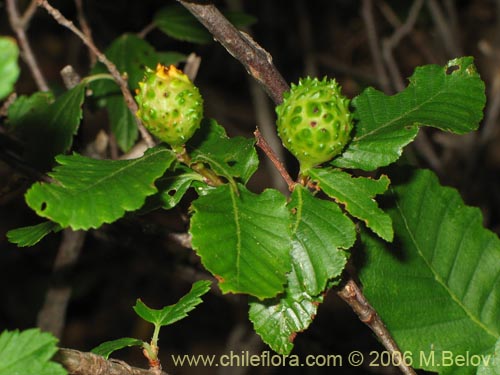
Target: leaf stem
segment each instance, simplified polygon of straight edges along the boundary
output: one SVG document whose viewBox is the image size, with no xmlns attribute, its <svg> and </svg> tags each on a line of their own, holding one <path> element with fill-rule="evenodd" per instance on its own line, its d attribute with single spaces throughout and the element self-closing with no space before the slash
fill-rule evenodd
<svg viewBox="0 0 500 375">
<path fill-rule="evenodd" d="M 220 186 L 224 184 L 223 180 L 209 168 L 205 167 L 204 163 L 193 163 L 184 145 L 180 146 L 172 146 L 172 149 L 176 154 L 178 160 L 192 169 L 202 176 L 204 178 L 205 182 L 213 186 Z"/>
<path fill-rule="evenodd" d="M 361 321 L 367 325 L 376 335 L 387 350 L 391 353 L 392 357 L 390 358 L 397 358 L 400 370 L 406 375 L 417 375 L 411 367 L 406 364 L 402 354 L 397 344 L 385 326 L 379 315 L 369 303 L 356 282 L 351 277 L 347 281 L 337 293 L 355 312 Z"/>
</svg>

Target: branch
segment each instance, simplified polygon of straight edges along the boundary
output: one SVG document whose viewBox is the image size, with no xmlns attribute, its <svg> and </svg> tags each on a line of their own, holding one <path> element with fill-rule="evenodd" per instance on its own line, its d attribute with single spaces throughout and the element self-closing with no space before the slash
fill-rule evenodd
<svg viewBox="0 0 500 375">
<path fill-rule="evenodd" d="M 275 153 L 264 138 L 258 128 L 254 133 L 255 137 L 257 141 L 256 145 L 264 152 L 274 165 L 281 175 L 285 181 L 288 187 L 289 191 L 294 191 L 295 183 Z"/>
<path fill-rule="evenodd" d="M 16 34 L 19 44 L 21 48 L 22 56 L 29 68 L 39 90 L 42 91 L 49 91 L 48 85 L 39 67 L 27 37 L 26 30 L 28 24 L 34 12 L 33 8 L 30 4 L 22 19 L 19 14 L 15 0 L 7 0 L 6 5 L 8 14 L 8 18 L 12 28 Z"/>
<path fill-rule="evenodd" d="M 140 134 L 149 147 L 153 147 L 155 143 L 151 136 L 134 113 L 139 109 L 128 87 L 127 81 L 119 72 L 115 64 L 110 61 L 95 45 L 92 40 L 74 25 L 73 22 L 64 17 L 60 12 L 49 4 L 47 0 L 37 0 L 39 6 L 43 7 L 54 19 L 58 23 L 72 31 L 89 49 L 93 53 L 94 53 L 99 61 L 104 64 L 115 81 L 118 85 L 123 95 L 128 108 L 134 114 Z"/>
<path fill-rule="evenodd" d="M 165 372 L 161 371 L 149 370 L 133 367 L 122 361 L 113 359 L 107 360 L 103 357 L 89 352 L 82 352 L 70 349 L 59 349 L 52 360 L 59 363 L 68 371 L 69 375 L 146 375 L 169 375 Z"/>
<path fill-rule="evenodd" d="M 366 299 L 359 287 L 353 279 L 349 279 L 342 288 L 337 293 L 354 311 L 362 322 L 366 324 L 376 335 L 384 346 L 391 354 L 391 358 L 395 358 L 397 355 L 400 370 L 406 375 L 416 375 L 415 371 L 410 367 L 406 365 L 401 352 L 399 348 L 377 313 Z"/>
<path fill-rule="evenodd" d="M 247 34 L 239 31 L 227 20 L 213 4 L 207 4 L 195 1 L 177 0 L 187 9 L 204 25 L 217 41 L 219 41 L 230 54 L 242 63 L 250 75 L 255 78 L 276 104 L 281 104 L 283 93 L 289 90 L 289 86 L 277 70 L 273 64 L 271 55 L 260 46 Z"/>
</svg>

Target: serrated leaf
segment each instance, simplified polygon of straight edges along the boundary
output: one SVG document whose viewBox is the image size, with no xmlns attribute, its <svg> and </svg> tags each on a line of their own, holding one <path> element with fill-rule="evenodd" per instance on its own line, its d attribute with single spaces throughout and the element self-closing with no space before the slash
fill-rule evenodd
<svg viewBox="0 0 500 375">
<path fill-rule="evenodd" d="M 19 228 L 11 230 L 6 234 L 9 242 L 13 243 L 20 247 L 24 247 L 33 246 L 50 233 L 56 232 L 62 228 L 59 225 L 50 221 L 46 221 L 36 225 Z"/>
<path fill-rule="evenodd" d="M 63 227 L 70 227 L 75 230 L 82 229 L 96 228 L 105 223 L 110 223 L 120 218 L 128 211 L 136 210 L 143 205 L 146 197 L 155 193 L 154 181 L 161 176 L 175 159 L 173 152 L 163 147 L 159 146 L 147 151 L 143 157 L 132 160 L 96 160 L 76 154 L 69 156 L 60 156 L 56 158 L 59 165 L 49 175 L 56 181 L 52 183 L 35 183 L 26 194 L 26 202 L 37 214 L 59 224 Z"/>
<path fill-rule="evenodd" d="M 154 47 L 144 40 L 133 34 L 124 34 L 113 41 L 111 45 L 105 50 L 105 54 L 108 59 L 114 63 L 119 71 L 127 74 L 129 88 L 133 90 L 138 87 L 138 82 L 143 79 L 145 67 L 154 68 L 159 61 L 159 59 Z M 118 86 L 113 81 L 107 80 L 100 80 L 92 83 L 91 86 L 95 96 L 102 96 L 120 93 Z M 92 70 L 93 74 L 107 72 L 106 68 L 99 62 Z"/>
<path fill-rule="evenodd" d="M 187 146 L 190 151 L 191 157 L 193 162 L 199 162 L 209 164 L 215 173 L 228 179 L 239 178 L 245 184 L 249 179 L 257 169 L 259 164 L 257 153 L 254 146 L 255 140 L 242 137 L 237 137 L 229 138 L 226 134 L 225 129 L 214 120 L 211 119 L 202 121 L 201 127 Z"/>
<path fill-rule="evenodd" d="M 122 338 L 114 340 L 105 342 L 96 347 L 91 350 L 92 353 L 96 354 L 108 359 L 111 354 L 115 351 L 122 349 L 126 347 L 138 346 L 142 346 L 143 341 L 138 339 L 132 338 Z"/>
<path fill-rule="evenodd" d="M 18 78 L 20 73 L 20 69 L 18 63 L 19 50 L 15 39 L 8 37 L 0 37 L 0 100 L 1 100 L 11 93 Z"/>
<path fill-rule="evenodd" d="M 170 209 L 176 206 L 190 187 L 194 181 L 202 181 L 202 177 L 197 173 L 191 171 L 186 168 L 183 168 L 171 175 L 166 176 L 158 180 L 156 184 L 160 192 L 160 197 L 163 209 Z"/>
<path fill-rule="evenodd" d="M 291 265 L 290 253 L 291 248 L 290 218 L 285 198 L 279 191 L 269 189 L 258 195 L 248 191 L 243 185 L 238 185 L 238 192 L 228 185 L 223 185 L 200 197 L 191 204 L 193 213 L 190 230 L 192 237 L 192 245 L 200 257 L 204 266 L 218 278 L 220 289 L 225 293 L 247 293 L 261 299 L 275 296 L 283 290 L 286 279 L 286 273 L 290 271 Z"/>
<path fill-rule="evenodd" d="M 121 95 L 114 95 L 106 99 L 111 129 L 111 130 L 115 136 L 116 141 L 121 150 L 127 152 L 134 145 L 138 138 L 138 131 L 136 119 L 130 111 Z"/>
<path fill-rule="evenodd" d="M 295 270 L 297 279 L 307 293 L 312 296 L 316 296 L 323 292 L 329 280 L 340 275 L 344 268 L 347 261 L 347 253 L 340 249 L 348 249 L 353 246 L 356 238 L 355 226 L 352 222 L 340 209 L 336 203 L 316 198 L 306 189 L 300 185 L 296 185 L 288 207 L 292 210 L 294 221 L 292 225 L 293 239 L 293 250 L 292 255 L 296 262 Z"/>
<path fill-rule="evenodd" d="M 176 303 L 165 307 L 161 309 L 153 309 L 147 306 L 139 299 L 137 300 L 136 304 L 133 308 L 136 313 L 143 319 L 159 327 L 169 325 L 186 317 L 188 313 L 194 309 L 198 305 L 202 303 L 201 296 L 207 293 L 210 289 L 211 282 L 206 280 L 201 280 L 194 283 L 189 293 L 185 295 Z"/>
<path fill-rule="evenodd" d="M 382 175 L 378 180 L 362 177 L 355 178 L 348 173 L 336 169 L 326 168 L 324 169 L 311 169 L 310 174 L 311 178 L 319 184 L 320 189 L 337 202 L 343 204 L 346 210 L 353 216 L 364 221 L 369 228 L 386 241 L 392 241 L 393 237 L 393 231 L 391 218 L 379 208 L 373 197 L 383 193 L 387 190 L 390 182 L 386 175 Z"/>
<path fill-rule="evenodd" d="M 287 278 L 288 282 L 284 294 L 272 299 L 268 299 L 261 301 L 254 299 L 250 301 L 249 318 L 253 324 L 255 332 L 275 351 L 285 355 L 290 353 L 294 345 L 293 343 L 297 333 L 306 330 L 313 320 L 316 314 L 318 306 L 323 300 L 323 296 L 321 295 L 314 297 L 308 294 L 298 279 L 296 269 L 298 263 L 294 260 L 291 271 Z"/>
<path fill-rule="evenodd" d="M 58 363 L 50 362 L 50 360 L 57 351 L 56 343 L 57 339 L 49 333 L 43 333 L 36 329 L 29 329 L 21 332 L 17 331 L 3 331 L 0 335 L 0 375 L 13 375 L 17 374 L 28 375 L 63 375 L 67 374 L 66 370 Z"/>
<path fill-rule="evenodd" d="M 477 129 L 483 114 L 486 99 L 484 85 L 475 68 L 472 57 L 464 57 L 451 60 L 443 67 L 436 65 L 428 65 L 417 68 L 410 79 L 410 85 L 403 91 L 393 96 L 388 96 L 370 87 L 352 101 L 356 123 L 353 139 L 341 156 L 333 160 L 332 165 L 344 168 L 357 168 L 365 170 L 373 170 L 396 161 L 401 155 L 403 147 L 412 141 L 417 134 L 419 126 L 430 126 L 454 133 L 462 134 Z"/>
<path fill-rule="evenodd" d="M 389 248 L 383 243 L 365 234 L 361 237 L 366 247 L 366 259 L 360 275 L 367 298 L 378 312 L 403 351 L 423 353 L 427 359 L 433 353 L 438 360 L 420 363 L 415 360 L 413 366 L 444 374 L 475 374 L 476 368 L 470 365 L 461 367 L 453 363 L 447 366 L 440 366 L 443 353 L 454 355 L 485 355 L 493 353 L 496 342 L 500 336 L 500 241 L 496 235 L 482 227 L 482 216 L 478 208 L 466 207 L 456 190 L 440 186 L 436 177 L 429 171 L 415 171 L 392 189 L 395 205 L 389 212 L 393 220 L 398 246 Z"/>
<path fill-rule="evenodd" d="M 213 37 L 195 17 L 187 10 L 178 4 L 175 4 L 161 9 L 155 14 L 153 22 L 162 32 L 171 37 L 183 41 L 204 44 L 213 41 Z M 257 21 L 254 17 L 242 12 L 223 12 L 226 18 L 237 27 L 249 26 Z"/>
<path fill-rule="evenodd" d="M 68 151 L 72 145 L 73 137 L 77 132 L 82 116 L 82 105 L 84 100 L 85 82 L 76 86 L 59 97 L 54 102 L 50 103 L 51 96 L 46 94 L 36 94 L 30 98 L 24 97 L 18 99 L 9 109 L 9 121 L 12 129 L 23 142 L 25 147 L 25 158 L 39 168 L 48 169 L 54 163 L 54 156 Z"/>
</svg>

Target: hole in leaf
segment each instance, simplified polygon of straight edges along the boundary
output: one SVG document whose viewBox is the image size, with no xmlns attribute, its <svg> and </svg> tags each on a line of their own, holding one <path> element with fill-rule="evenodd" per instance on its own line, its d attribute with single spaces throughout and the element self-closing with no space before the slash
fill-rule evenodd
<svg viewBox="0 0 500 375">
<path fill-rule="evenodd" d="M 235 160 L 230 160 L 228 161 L 227 162 L 228 166 L 232 167 L 236 165 L 237 161 Z"/>
<path fill-rule="evenodd" d="M 40 209 L 41 211 L 45 211 L 47 207 L 47 203 L 46 202 L 42 202 Z"/>
<path fill-rule="evenodd" d="M 172 197 L 176 194 L 176 190 L 172 189 L 174 190 L 169 190 L 167 194 Z"/>
<path fill-rule="evenodd" d="M 451 65 L 453 66 L 449 66 L 446 70 L 446 74 L 449 75 L 456 71 L 460 70 L 460 67 L 457 65 Z"/>
</svg>

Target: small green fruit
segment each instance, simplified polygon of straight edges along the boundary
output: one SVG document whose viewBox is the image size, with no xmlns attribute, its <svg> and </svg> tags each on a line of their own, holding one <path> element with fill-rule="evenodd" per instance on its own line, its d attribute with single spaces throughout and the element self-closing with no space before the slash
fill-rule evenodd
<svg viewBox="0 0 500 375">
<path fill-rule="evenodd" d="M 283 144 L 299 161 L 302 174 L 306 174 L 310 168 L 330 160 L 341 152 L 350 139 L 350 133 L 353 127 L 351 114 L 349 110 L 349 100 L 341 94 L 340 87 L 334 79 L 327 80 L 325 76 L 324 80 L 313 79 L 308 77 L 300 80 L 298 85 L 292 84 L 291 90 L 284 94 L 284 101 L 276 107 L 278 132 Z"/>
<path fill-rule="evenodd" d="M 143 81 L 139 83 L 139 87 L 136 91 L 136 98 L 139 108 L 137 115 L 141 120 L 146 128 L 150 132 L 160 140 L 174 147 L 182 145 L 191 138 L 195 131 L 199 128 L 203 115 L 203 100 L 197 88 L 184 73 L 172 65 L 168 67 L 158 64 L 155 72 L 147 67 Z"/>
</svg>

